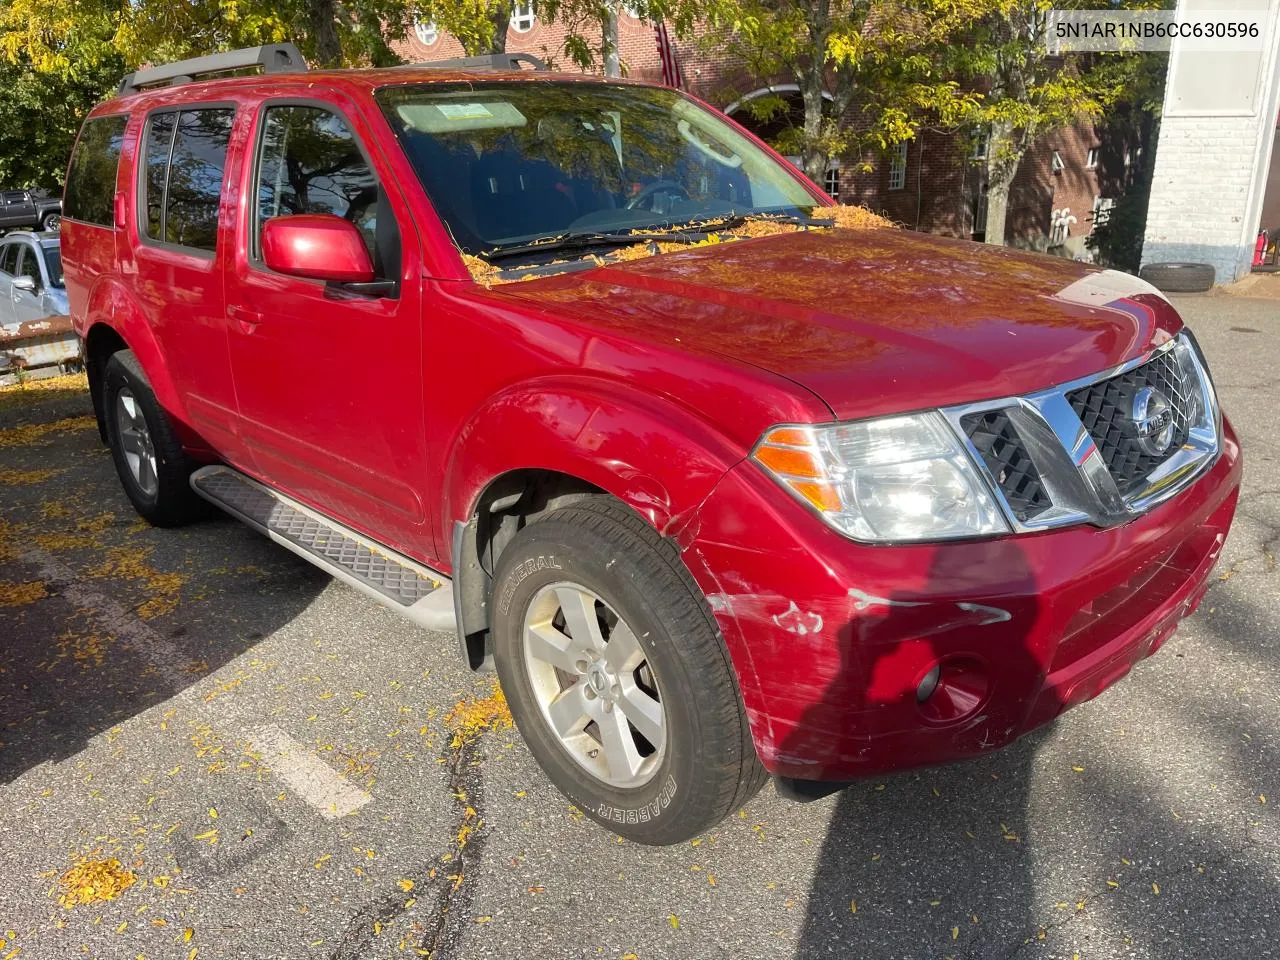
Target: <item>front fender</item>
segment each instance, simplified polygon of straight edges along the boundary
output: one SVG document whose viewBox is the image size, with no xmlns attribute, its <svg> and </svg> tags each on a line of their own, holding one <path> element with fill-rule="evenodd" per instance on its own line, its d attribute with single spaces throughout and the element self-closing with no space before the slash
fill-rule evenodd
<svg viewBox="0 0 1280 960">
<path fill-rule="evenodd" d="M 493 396 L 469 419 L 452 440 L 445 471 L 443 530 L 471 517 L 484 490 L 495 479 L 518 469 L 543 469 L 571 475 L 599 487 L 632 507 L 664 535 L 673 535 L 731 467 L 747 454 L 697 413 L 678 404 L 618 383 L 584 375 L 546 377 L 518 384 Z"/>
</svg>

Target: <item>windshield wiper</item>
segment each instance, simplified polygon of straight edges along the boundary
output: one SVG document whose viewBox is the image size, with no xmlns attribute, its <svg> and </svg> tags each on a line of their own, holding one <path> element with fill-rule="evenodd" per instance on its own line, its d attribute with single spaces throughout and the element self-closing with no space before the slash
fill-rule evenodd
<svg viewBox="0 0 1280 960">
<path fill-rule="evenodd" d="M 619 247 L 654 241 L 659 242 L 694 243 L 699 239 L 684 232 L 662 233 L 616 233 L 585 232 L 566 234 L 542 240 L 497 246 L 479 255 L 490 262 L 511 257 L 548 252 L 559 252 L 608 246 Z"/>
<path fill-rule="evenodd" d="M 766 221 L 802 227 L 831 227 L 835 221 L 787 214 L 779 214 L 763 212 L 737 214 L 705 220 L 692 221 L 682 225 L 688 230 L 703 233 L 732 229 L 753 221 Z"/>
</svg>

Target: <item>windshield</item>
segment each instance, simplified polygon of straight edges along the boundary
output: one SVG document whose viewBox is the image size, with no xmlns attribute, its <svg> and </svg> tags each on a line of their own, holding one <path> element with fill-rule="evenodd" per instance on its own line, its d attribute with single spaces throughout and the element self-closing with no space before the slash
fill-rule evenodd
<svg viewBox="0 0 1280 960">
<path fill-rule="evenodd" d="M 578 232 L 608 233 L 683 224 L 755 213 L 806 217 L 819 202 L 781 165 L 724 120 L 674 91 L 662 88 L 555 81 L 472 85 L 438 84 L 385 88 L 377 96 L 436 209 L 464 252 L 478 255 L 495 248 Z"/>
<path fill-rule="evenodd" d="M 57 243 L 42 245 L 46 269 L 50 287 L 60 288 L 64 286 L 60 249 Z"/>
</svg>

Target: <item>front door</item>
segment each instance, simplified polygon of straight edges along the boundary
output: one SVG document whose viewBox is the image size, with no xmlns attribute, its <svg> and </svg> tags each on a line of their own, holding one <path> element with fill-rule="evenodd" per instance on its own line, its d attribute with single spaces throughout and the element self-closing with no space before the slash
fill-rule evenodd
<svg viewBox="0 0 1280 960">
<path fill-rule="evenodd" d="M 422 316 L 419 242 L 403 199 L 383 171 L 357 111 L 337 100 L 267 101 L 258 108 L 253 157 L 241 186 L 245 196 L 253 198 L 240 218 L 236 257 L 226 284 L 232 362 L 243 437 L 260 477 L 382 542 L 428 562 L 437 559 L 424 503 L 427 478 L 422 373 Z M 399 281 L 398 292 L 390 296 L 363 296 L 324 283 L 273 273 L 260 261 L 259 242 L 263 224 L 271 218 L 302 213 L 329 213 L 355 223 L 366 240 L 380 278 Z"/>
<path fill-rule="evenodd" d="M 20 243 L 17 267 L 17 276 L 29 278 L 33 286 L 30 290 L 23 289 L 13 286 L 11 292 L 14 319 L 20 323 L 35 320 L 43 319 L 49 315 L 51 310 L 45 296 L 45 285 L 37 250 L 29 243 Z"/>
<path fill-rule="evenodd" d="M 14 298 L 15 293 L 12 282 L 17 274 L 17 267 L 20 254 L 21 242 L 14 240 L 0 244 L 0 326 L 15 326 L 17 323 Z"/>
</svg>

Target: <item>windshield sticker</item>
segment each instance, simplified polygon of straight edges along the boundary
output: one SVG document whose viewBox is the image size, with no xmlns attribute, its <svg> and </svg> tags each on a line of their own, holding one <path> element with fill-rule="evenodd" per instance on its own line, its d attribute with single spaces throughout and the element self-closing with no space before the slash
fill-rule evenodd
<svg viewBox="0 0 1280 960">
<path fill-rule="evenodd" d="M 408 103 L 397 106 L 396 111 L 401 120 L 411 129 L 428 134 L 454 133 L 464 131 L 520 128 L 526 125 L 527 119 L 513 104 L 503 101 L 494 101 L 486 103 Z"/>
<path fill-rule="evenodd" d="M 439 104 L 438 109 L 446 117 L 453 120 L 484 118 L 489 118 L 494 115 L 484 104 L 474 103 L 472 104 Z"/>
</svg>

